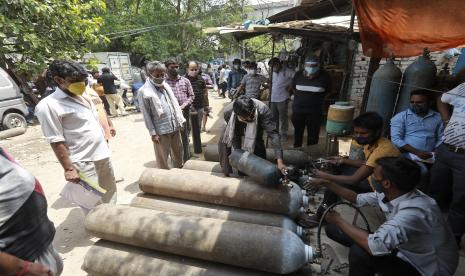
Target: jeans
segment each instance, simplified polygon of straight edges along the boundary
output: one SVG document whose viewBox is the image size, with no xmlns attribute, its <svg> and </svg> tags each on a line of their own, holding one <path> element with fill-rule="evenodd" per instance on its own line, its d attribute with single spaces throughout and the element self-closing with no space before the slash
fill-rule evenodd
<svg viewBox="0 0 465 276">
<path fill-rule="evenodd" d="M 293 112 L 292 117 L 292 122 L 294 126 L 295 130 L 294 145 L 295 148 L 302 146 L 305 128 L 307 128 L 307 145 L 311 145 L 318 144 L 320 127 L 323 119 L 322 113 L 305 113 Z"/>
<path fill-rule="evenodd" d="M 420 273 L 409 263 L 397 257 L 395 252 L 389 255 L 379 256 L 373 256 L 357 244 L 348 236 L 335 225 L 329 223 L 326 227 L 326 233 L 329 238 L 347 247 L 350 247 L 349 258 L 349 276 L 374 276 L 376 272 L 386 276 L 396 276 L 407 275 L 411 276 L 420 275 Z"/>
<path fill-rule="evenodd" d="M 443 143 L 438 149 L 437 152 L 436 160 L 431 170 L 431 180 L 429 190 L 430 195 L 435 199 L 442 210 L 449 210 L 448 221 L 457 240 L 459 242 L 465 231 L 465 154 L 451 152 Z"/>
<path fill-rule="evenodd" d="M 288 134 L 288 104 L 289 100 L 286 100 L 282 102 L 271 102 L 271 109 L 274 118 L 277 123 L 277 129 L 278 129 L 281 136 L 281 137 L 286 139 Z"/>
</svg>

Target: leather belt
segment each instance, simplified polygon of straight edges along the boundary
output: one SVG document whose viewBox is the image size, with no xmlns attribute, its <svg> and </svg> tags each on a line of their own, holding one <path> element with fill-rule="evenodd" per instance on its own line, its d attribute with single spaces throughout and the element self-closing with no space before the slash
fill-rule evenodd
<svg viewBox="0 0 465 276">
<path fill-rule="evenodd" d="M 463 148 L 458 147 L 445 143 L 443 143 L 449 151 L 454 152 L 454 153 L 465 154 L 465 149 Z"/>
</svg>

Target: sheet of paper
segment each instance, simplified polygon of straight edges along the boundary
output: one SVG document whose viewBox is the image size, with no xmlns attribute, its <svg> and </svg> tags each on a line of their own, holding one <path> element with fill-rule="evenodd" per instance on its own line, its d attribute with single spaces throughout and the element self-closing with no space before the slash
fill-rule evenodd
<svg viewBox="0 0 465 276">
<path fill-rule="evenodd" d="M 436 153 L 432 152 L 432 157 L 428 159 L 422 159 L 416 155 L 412 153 L 409 153 L 409 158 L 414 161 L 419 161 L 427 163 L 434 163 L 435 159 L 435 154 Z"/>
<path fill-rule="evenodd" d="M 75 183 L 67 182 L 60 194 L 61 196 L 67 200 L 76 204 L 82 208 L 88 210 L 90 210 L 95 207 L 97 203 L 101 200 L 102 195 L 105 194 L 97 191 L 88 185 L 83 181 L 78 182 L 80 183 Z"/>
</svg>

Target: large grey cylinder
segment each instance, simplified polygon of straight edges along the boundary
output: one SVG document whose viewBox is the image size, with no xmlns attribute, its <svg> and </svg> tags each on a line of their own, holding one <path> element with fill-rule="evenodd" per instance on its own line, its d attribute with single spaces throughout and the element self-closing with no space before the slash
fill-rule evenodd
<svg viewBox="0 0 465 276">
<path fill-rule="evenodd" d="M 296 150 L 283 150 L 283 160 L 286 165 L 293 165 L 300 168 L 307 166 L 311 160 L 310 156 L 306 153 L 302 151 Z M 207 145 L 204 152 L 204 157 L 206 161 L 219 162 L 219 156 L 218 145 Z M 274 163 L 276 159 L 274 149 L 266 149 L 266 156 L 267 160 Z"/>
<path fill-rule="evenodd" d="M 376 112 L 382 116 L 385 123 L 389 121 L 393 113 L 398 92 L 399 92 L 399 88 L 402 77 L 402 72 L 394 63 L 392 59 L 388 59 L 385 65 L 379 68 L 374 74 L 371 82 L 369 95 L 367 103 L 366 111 L 372 111 Z"/>
<path fill-rule="evenodd" d="M 198 171 L 202 171 L 216 173 L 223 173 L 222 169 L 219 163 L 217 162 L 206 161 L 194 160 L 189 160 L 184 164 L 183 169 L 185 169 Z"/>
<path fill-rule="evenodd" d="M 207 172 L 176 169 L 167 170 L 155 169 L 151 168 L 145 170 L 142 174 L 139 181 L 139 186 L 142 191 L 147 193 L 176 198 L 242 208 L 282 214 L 295 219 L 301 212 L 300 208 L 305 206 L 304 202 L 305 198 L 301 189 L 296 184 L 290 189 L 283 186 L 272 188 L 261 186 L 246 178 L 226 178 L 213 175 Z"/>
<path fill-rule="evenodd" d="M 253 180 L 258 183 L 262 185 L 274 187 L 280 185 L 281 174 L 279 170 L 276 165 L 267 160 L 265 160 L 257 156 L 252 153 L 239 149 L 235 149 L 237 150 L 233 150 L 229 157 L 229 162 L 231 166 L 235 168 L 239 171 L 249 176 Z"/>
<path fill-rule="evenodd" d="M 112 242 L 103 240 L 100 240 L 90 248 L 85 257 L 82 267 L 83 270 L 93 276 L 147 276 L 151 275 L 170 276 L 238 276 L 256 276 L 277 275 L 269 273 L 235 267 L 222 264 L 204 261 L 165 253 Z"/>
<path fill-rule="evenodd" d="M 175 215 L 158 211 L 127 206 L 117 206 L 109 204 L 102 204 L 93 209 L 87 216 L 85 220 L 85 227 L 89 234 L 107 240 L 189 257 L 269 272 L 283 274 L 294 272 L 313 259 L 312 247 L 305 245 L 295 233 L 281 228 L 245 223 L 220 220 L 209 218 L 191 217 Z"/>
<path fill-rule="evenodd" d="M 210 144 L 206 145 L 204 153 L 204 159 L 207 161 L 215 162 L 219 162 L 219 152 L 218 145 L 214 144 Z"/>
<path fill-rule="evenodd" d="M 306 153 L 302 151 L 296 150 L 283 150 L 283 160 L 286 165 L 292 165 L 300 168 L 308 166 L 311 160 L 310 156 Z M 276 160 L 275 153 L 274 149 L 266 149 L 266 154 L 267 160 L 271 162 L 275 162 Z"/>
<path fill-rule="evenodd" d="M 285 216 L 281 215 L 257 211 L 224 206 L 192 201 L 171 198 L 141 193 L 134 198 L 130 204 L 131 206 L 150 209 L 182 215 L 189 216 L 194 216 L 211 218 L 257 224 L 284 228 L 293 232 L 302 237 L 302 228 L 289 218 Z"/>
<path fill-rule="evenodd" d="M 435 84 L 436 80 L 436 76 L 437 70 L 436 66 L 429 56 L 428 53 L 424 53 L 423 56 L 418 57 L 418 59 L 414 62 L 408 66 L 404 73 L 400 93 L 398 97 L 398 101 L 396 109 L 396 113 L 406 110 L 408 108 L 410 101 L 410 95 L 413 90 L 424 88 L 429 89 Z"/>
</svg>

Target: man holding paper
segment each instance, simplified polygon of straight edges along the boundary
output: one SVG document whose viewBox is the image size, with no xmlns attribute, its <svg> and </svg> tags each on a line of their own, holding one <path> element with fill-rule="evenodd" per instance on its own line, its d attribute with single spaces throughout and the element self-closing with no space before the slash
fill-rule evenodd
<svg viewBox="0 0 465 276">
<path fill-rule="evenodd" d="M 116 201 L 116 184 L 110 157 L 110 151 L 104 136 L 104 132 L 99 122 L 98 113 L 92 100 L 83 95 L 86 88 L 87 73 L 81 65 L 72 61 L 54 61 L 49 68 L 53 80 L 57 85 L 56 91 L 51 95 L 40 102 L 36 108 L 36 113 L 41 125 L 43 133 L 53 150 L 64 170 L 65 179 L 72 183 L 95 183 L 106 191 L 100 201 L 105 202 Z"/>
<path fill-rule="evenodd" d="M 391 119 L 391 137 L 392 143 L 402 151 L 405 157 L 414 161 L 421 167 L 422 181 L 426 180 L 425 176 L 429 170 L 424 163 L 434 163 L 434 151 L 442 143 L 443 127 L 442 120 L 440 114 L 430 109 L 429 104 L 430 103 L 428 91 L 424 90 L 415 90 L 411 92 L 410 101 L 410 105 L 408 109 L 399 113 Z"/>
</svg>

